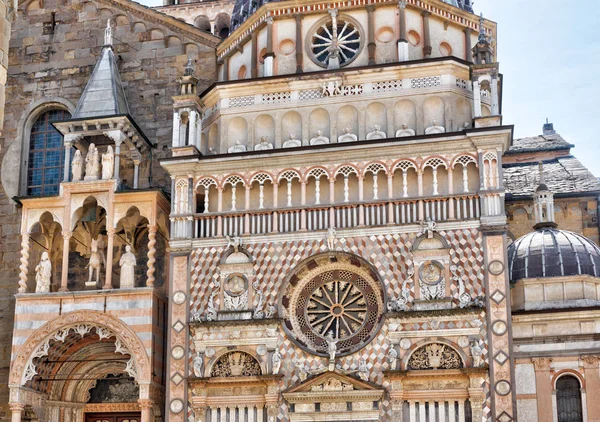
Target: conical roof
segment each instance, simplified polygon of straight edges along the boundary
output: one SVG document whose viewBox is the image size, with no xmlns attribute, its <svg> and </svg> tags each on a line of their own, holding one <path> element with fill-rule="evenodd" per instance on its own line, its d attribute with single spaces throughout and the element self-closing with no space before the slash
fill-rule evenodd
<svg viewBox="0 0 600 422">
<path fill-rule="evenodd" d="M 74 119 L 82 118 L 103 117 L 115 115 L 129 115 L 129 109 L 125 94 L 121 80 L 112 46 L 108 45 L 103 48 L 101 56 L 97 63 L 81 97 L 80 98 L 73 116 Z"/>
</svg>

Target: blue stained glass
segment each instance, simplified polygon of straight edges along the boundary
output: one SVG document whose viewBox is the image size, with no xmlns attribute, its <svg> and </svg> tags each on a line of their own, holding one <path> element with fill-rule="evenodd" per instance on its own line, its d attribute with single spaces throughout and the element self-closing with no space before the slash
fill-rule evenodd
<svg viewBox="0 0 600 422">
<path fill-rule="evenodd" d="M 44 174 L 44 183 L 45 185 L 52 184 L 57 184 L 59 181 L 60 169 L 58 168 L 46 168 Z"/>
<path fill-rule="evenodd" d="M 29 156 L 29 168 L 32 169 L 42 168 L 44 163 L 44 156 L 43 152 L 31 152 Z"/>
<path fill-rule="evenodd" d="M 43 133 L 34 133 L 36 134 L 32 134 L 30 141 L 30 149 L 35 150 L 39 150 L 44 148 L 45 146 L 45 137 Z"/>
<path fill-rule="evenodd" d="M 50 132 L 47 134 L 46 147 L 47 148 L 58 148 L 62 147 L 62 136 L 59 132 L 55 131 L 54 132 Z"/>
<path fill-rule="evenodd" d="M 45 163 L 45 167 L 50 167 L 61 166 L 62 152 L 61 150 L 53 150 L 51 151 L 47 151 L 46 156 Z"/>
<path fill-rule="evenodd" d="M 33 186 L 41 185 L 42 181 L 42 176 L 43 172 L 40 170 L 33 170 L 29 172 L 28 179 L 28 185 Z"/>
<path fill-rule="evenodd" d="M 37 196 L 41 195 L 41 188 L 37 187 L 35 188 L 29 188 L 27 194 L 33 196 Z"/>
</svg>

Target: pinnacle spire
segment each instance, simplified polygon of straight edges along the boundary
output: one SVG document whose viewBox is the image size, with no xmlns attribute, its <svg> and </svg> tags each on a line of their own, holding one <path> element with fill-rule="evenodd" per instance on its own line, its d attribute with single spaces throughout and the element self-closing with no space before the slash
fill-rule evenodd
<svg viewBox="0 0 600 422">
<path fill-rule="evenodd" d="M 111 21 L 109 18 L 107 21 L 107 26 L 105 30 L 104 37 L 104 46 L 112 46 L 113 44 L 113 39 Z"/>
</svg>

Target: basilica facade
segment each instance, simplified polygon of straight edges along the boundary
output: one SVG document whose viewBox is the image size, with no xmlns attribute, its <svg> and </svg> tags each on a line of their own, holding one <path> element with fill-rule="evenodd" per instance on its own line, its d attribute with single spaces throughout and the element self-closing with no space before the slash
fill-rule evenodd
<svg viewBox="0 0 600 422">
<path fill-rule="evenodd" d="M 600 388 L 600 288 L 599 207 L 600 183 L 571 153 L 572 146 L 546 121 L 542 135 L 514 140 L 513 127 L 502 118 L 503 79 L 497 57 L 497 23 L 474 14 L 470 0 L 432 0 L 327 2 L 321 0 L 168 2 L 152 9 L 128 0 L 28 0 L 18 4 L 12 23 L 1 163 L 2 269 L 3 350 L 4 419 L 58 422 L 253 422 L 348 421 L 421 422 L 600 421 L 600 407 L 590 393 Z"/>
</svg>

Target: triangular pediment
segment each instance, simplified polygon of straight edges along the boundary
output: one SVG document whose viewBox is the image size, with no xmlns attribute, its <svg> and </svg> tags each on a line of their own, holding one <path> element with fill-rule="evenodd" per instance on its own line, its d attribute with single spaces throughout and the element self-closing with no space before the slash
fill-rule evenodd
<svg viewBox="0 0 600 422">
<path fill-rule="evenodd" d="M 305 393 L 320 393 L 329 394 L 333 392 L 337 393 L 344 392 L 371 391 L 379 391 L 382 389 L 372 384 L 338 372 L 328 371 L 288 389 L 284 394 Z"/>
</svg>

